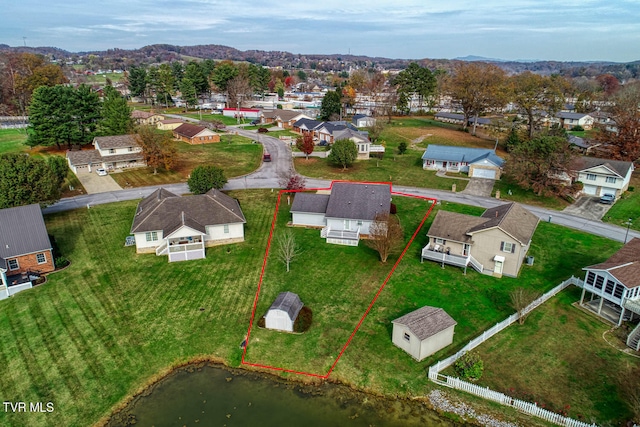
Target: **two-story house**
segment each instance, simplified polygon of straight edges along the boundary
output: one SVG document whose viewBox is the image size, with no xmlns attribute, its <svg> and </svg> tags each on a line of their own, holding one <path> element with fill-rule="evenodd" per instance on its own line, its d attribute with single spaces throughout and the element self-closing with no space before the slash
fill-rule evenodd
<svg viewBox="0 0 640 427">
<path fill-rule="evenodd" d="M 600 197 L 605 194 L 611 194 L 618 197 L 628 189 L 630 181 L 634 168 L 633 162 L 611 160 L 591 157 L 581 157 L 573 163 L 571 168 L 577 176 L 577 180 L 583 183 L 583 193 L 587 195 L 596 196 Z"/>
<path fill-rule="evenodd" d="M 131 113 L 131 117 L 137 125 L 149 125 L 156 126 L 159 121 L 165 120 L 165 116 L 152 112 L 137 110 L 133 110 Z"/>
<path fill-rule="evenodd" d="M 391 189 L 389 184 L 338 182 L 333 182 L 328 195 L 325 191 L 317 193 L 296 193 L 291 209 L 293 225 L 322 228 L 321 237 L 326 239 L 326 243 L 357 246 L 361 236 L 369 235 L 369 228 L 378 214 L 386 214 L 390 213 L 391 197 Z"/>
<path fill-rule="evenodd" d="M 583 268 L 586 273 L 580 301 L 580 305 L 595 311 L 598 315 L 606 318 L 619 326 L 624 319 L 631 320 L 640 318 L 640 239 L 634 238 L 604 262 Z M 640 324 L 628 336 L 627 345 L 636 350 L 640 351 Z"/>
<path fill-rule="evenodd" d="M 561 126 L 565 129 L 571 129 L 577 126 L 579 126 L 586 130 L 592 129 L 594 122 L 594 118 L 588 114 L 571 112 L 567 111 L 559 111 L 555 116 Z M 551 121 L 555 123 L 555 120 Z"/>
<path fill-rule="evenodd" d="M 91 172 L 98 168 L 102 168 L 111 170 L 135 167 L 144 167 L 146 164 L 140 145 L 137 143 L 135 135 L 119 135 L 115 136 L 95 137 L 92 143 L 96 149 L 92 150 L 68 151 L 66 155 L 69 166 L 75 174 Z"/>
<path fill-rule="evenodd" d="M 18 292 L 32 287 L 32 281 L 42 274 L 53 271 L 55 268 L 51 243 L 49 238 L 40 207 L 37 203 L 31 205 L 9 208 L 0 210 L 0 299 L 4 299 Z"/>
<path fill-rule="evenodd" d="M 437 214 L 427 234 L 429 241 L 422 251 L 421 261 L 430 260 L 445 264 L 460 266 L 466 269 L 469 264 L 479 272 L 499 277 L 503 275 L 517 277 L 530 246 L 532 237 L 540 220 L 537 216 L 515 203 L 509 203 L 497 207 L 488 209 L 479 217 L 441 210 Z"/>
</svg>

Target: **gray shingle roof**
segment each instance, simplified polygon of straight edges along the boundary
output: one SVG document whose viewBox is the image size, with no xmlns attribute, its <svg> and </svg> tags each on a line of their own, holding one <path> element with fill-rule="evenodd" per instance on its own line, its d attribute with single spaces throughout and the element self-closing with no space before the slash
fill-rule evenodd
<svg viewBox="0 0 640 427">
<path fill-rule="evenodd" d="M 426 306 L 421 308 L 392 321 L 392 323 L 406 326 L 419 340 L 423 340 L 432 336 L 458 323 L 452 318 L 441 308 Z"/>
<path fill-rule="evenodd" d="M 72 166 L 86 165 L 90 163 L 102 163 L 102 157 L 98 150 L 82 150 L 80 151 L 67 151 L 66 155 L 70 162 Z"/>
<path fill-rule="evenodd" d="M 529 244 L 539 222 L 539 218 L 516 203 L 510 203 L 500 206 L 488 209 L 481 215 L 488 220 L 470 229 L 468 232 L 471 233 L 495 227 L 498 227 L 505 232 L 512 236 L 522 244 Z"/>
<path fill-rule="evenodd" d="M 482 159 L 486 158 L 498 166 L 502 166 L 504 164 L 504 160 L 495 154 L 495 150 L 487 149 L 466 147 L 454 146 L 445 146 L 433 144 L 429 144 L 422 157 L 423 160 L 452 161 L 456 162 L 473 163 Z"/>
<path fill-rule="evenodd" d="M 234 199 L 217 190 L 213 189 L 205 194 L 181 197 L 161 188 L 145 198 L 139 203 L 130 233 L 146 232 L 162 230 L 165 236 L 174 231 L 183 224 L 200 231 L 207 225 L 217 225 L 237 223 L 245 223 L 246 221 L 238 202 Z"/>
<path fill-rule="evenodd" d="M 330 196 L 325 194 L 305 193 L 296 193 L 290 210 L 291 212 L 312 213 L 325 213 Z"/>
<path fill-rule="evenodd" d="M 52 248 L 42 214 L 40 206 L 36 204 L 29 205 L 4 209 L 0 210 L 0 258 L 5 259 L 21 255 L 47 250 Z"/>
<path fill-rule="evenodd" d="M 295 127 L 299 128 L 304 127 L 309 130 L 313 129 L 322 123 L 322 122 L 316 120 L 303 118 L 298 120 L 293 124 L 293 127 Z"/>
<path fill-rule="evenodd" d="M 629 161 L 621 161 L 590 157 L 581 157 L 576 159 L 572 165 L 572 169 L 579 171 L 581 171 L 599 166 L 604 166 L 610 169 L 616 173 L 621 177 L 625 177 L 634 164 Z"/>
<path fill-rule="evenodd" d="M 117 148 L 138 147 L 139 145 L 136 140 L 135 135 L 116 135 L 117 136 L 94 137 L 93 143 L 98 145 L 100 149 L 113 149 Z"/>
<path fill-rule="evenodd" d="M 335 140 L 348 139 L 354 138 L 360 142 L 358 143 L 370 143 L 368 136 L 360 132 L 353 130 L 349 128 L 344 129 L 335 131 L 332 134 Z"/>
<path fill-rule="evenodd" d="M 297 294 L 290 292 L 281 292 L 277 297 L 273 304 L 270 306 L 269 310 L 280 310 L 286 312 L 292 321 L 296 319 L 300 311 L 303 306 L 302 302 Z"/>
<path fill-rule="evenodd" d="M 566 111 L 561 111 L 556 114 L 557 119 L 558 118 L 563 119 L 570 119 L 579 120 L 587 116 L 588 116 L 588 114 L 582 113 L 578 113 Z"/>
<path fill-rule="evenodd" d="M 390 213 L 391 191 L 389 184 L 368 184 L 341 182 L 336 182 L 332 186 L 325 217 L 332 218 L 359 219 L 364 220 L 373 220 L 378 213 Z"/>
<path fill-rule="evenodd" d="M 487 221 L 485 218 L 458 213 L 440 210 L 437 213 L 427 233 L 427 236 L 441 238 L 445 240 L 466 243 L 471 243 L 472 237 L 466 233 L 471 229 Z"/>
</svg>

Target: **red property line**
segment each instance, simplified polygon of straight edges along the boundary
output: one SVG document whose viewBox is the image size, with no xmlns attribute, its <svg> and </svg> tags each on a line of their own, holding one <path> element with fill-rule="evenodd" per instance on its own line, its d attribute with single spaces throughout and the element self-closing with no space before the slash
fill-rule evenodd
<svg viewBox="0 0 640 427">
<path fill-rule="evenodd" d="M 391 194 L 405 197 L 409 197 L 426 200 L 430 200 L 433 202 L 431 206 L 427 211 L 404 249 L 362 316 L 327 373 L 323 375 L 261 364 L 246 362 L 245 358 L 254 321 L 257 305 L 265 271 L 268 256 L 279 209 L 282 194 L 286 193 L 290 193 L 325 190 L 331 190 L 335 182 L 351 182 L 349 181 L 332 181 L 330 188 L 321 188 L 297 190 L 280 190 L 278 196 L 269 236 L 257 289 L 253 304 L 251 317 L 241 360 L 241 364 L 266 369 L 303 375 L 325 379 L 329 377 L 340 359 L 344 353 L 385 287 L 428 217 L 433 209 L 436 199 L 427 197 L 391 191 Z M 388 184 L 392 190 L 391 182 L 353 182 L 360 184 Z"/>
</svg>

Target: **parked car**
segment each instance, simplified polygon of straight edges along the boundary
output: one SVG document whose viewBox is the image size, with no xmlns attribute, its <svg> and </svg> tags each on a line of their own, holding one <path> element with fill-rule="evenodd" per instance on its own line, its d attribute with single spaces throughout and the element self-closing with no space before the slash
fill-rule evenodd
<svg viewBox="0 0 640 427">
<path fill-rule="evenodd" d="M 261 127 L 257 129 L 258 133 L 268 133 L 268 129 L 264 127 Z"/>
<path fill-rule="evenodd" d="M 328 144 L 329 143 L 325 140 L 321 140 L 318 144 L 320 146 L 327 146 Z"/>
<path fill-rule="evenodd" d="M 263 156 L 263 161 L 266 162 L 271 162 L 271 155 L 269 153 L 265 153 Z"/>
<path fill-rule="evenodd" d="M 96 170 L 97 175 L 102 176 L 106 176 L 108 174 L 106 170 L 104 168 L 100 168 Z"/>
<path fill-rule="evenodd" d="M 261 120 L 260 122 L 260 119 L 256 119 L 250 122 L 251 125 L 256 125 L 260 124 Z"/>
<path fill-rule="evenodd" d="M 611 194 L 603 194 L 600 199 L 600 203 L 607 204 L 613 204 L 615 201 L 615 195 Z"/>
</svg>

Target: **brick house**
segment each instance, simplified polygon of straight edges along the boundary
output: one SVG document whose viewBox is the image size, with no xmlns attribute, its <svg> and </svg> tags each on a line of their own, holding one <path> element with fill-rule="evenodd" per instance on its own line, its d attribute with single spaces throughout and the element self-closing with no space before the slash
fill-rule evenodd
<svg viewBox="0 0 640 427">
<path fill-rule="evenodd" d="M 173 130 L 173 134 L 176 139 L 191 144 L 200 144 L 220 142 L 220 135 L 219 135 L 205 127 L 188 123 L 184 123 Z"/>
<path fill-rule="evenodd" d="M 32 287 L 32 280 L 55 269 L 51 244 L 39 204 L 28 205 L 0 210 L 0 299 L 4 299 L 18 292 Z"/>
</svg>

